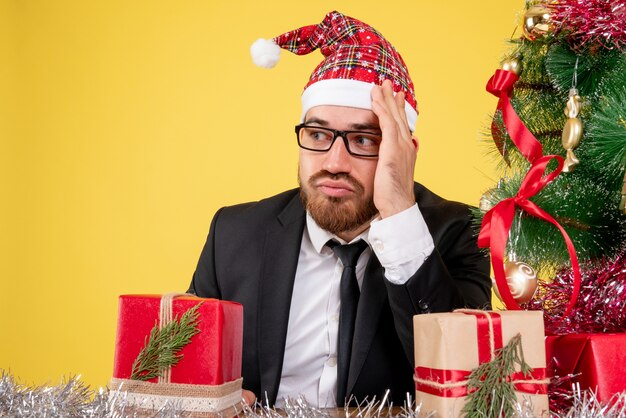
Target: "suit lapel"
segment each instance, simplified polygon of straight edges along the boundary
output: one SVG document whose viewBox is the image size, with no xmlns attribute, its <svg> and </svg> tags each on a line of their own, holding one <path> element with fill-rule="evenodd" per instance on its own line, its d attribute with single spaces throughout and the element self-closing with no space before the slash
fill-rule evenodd
<svg viewBox="0 0 626 418">
<path fill-rule="evenodd" d="M 262 393 L 258 394 L 264 402 L 266 395 L 271 405 L 276 400 L 282 367 L 294 280 L 298 261 L 305 219 L 305 212 L 297 194 L 279 215 L 274 223 L 266 229 L 258 309 L 258 315 L 259 333 L 257 337 L 259 352 L 259 365 Z"/>
<path fill-rule="evenodd" d="M 357 313 L 348 380 L 347 393 L 351 393 L 360 374 L 378 327 L 379 318 L 381 310 L 387 299 L 387 293 L 384 281 L 384 270 L 374 253 L 372 253 L 365 272 L 358 306 Z"/>
</svg>

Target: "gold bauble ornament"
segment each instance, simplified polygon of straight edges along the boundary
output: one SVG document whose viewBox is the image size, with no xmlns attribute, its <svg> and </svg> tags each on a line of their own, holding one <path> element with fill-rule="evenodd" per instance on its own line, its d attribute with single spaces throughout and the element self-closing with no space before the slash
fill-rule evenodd
<svg viewBox="0 0 626 418">
<path fill-rule="evenodd" d="M 526 38 L 533 41 L 549 32 L 551 23 L 551 10 L 545 6 L 541 5 L 535 5 L 528 8 L 524 15 L 523 27 L 523 31 Z"/>
<path fill-rule="evenodd" d="M 520 61 L 519 61 L 515 59 L 511 59 L 504 61 L 501 66 L 503 70 L 510 71 L 518 75 L 520 75 L 521 71 L 522 70 Z"/>
<path fill-rule="evenodd" d="M 479 201 L 479 209 L 484 212 L 486 212 L 492 209 L 494 205 L 495 198 L 494 194 L 499 189 L 495 188 L 490 188 L 492 189 L 487 190 L 481 197 Z"/>
<path fill-rule="evenodd" d="M 538 286 L 537 275 L 533 268 L 527 264 L 519 261 L 507 261 L 505 264 L 505 273 L 508 286 L 512 296 L 517 302 L 521 304 L 529 302 L 533 298 Z M 498 298 L 502 300 L 499 292 L 497 286 L 494 286 L 494 290 Z"/>
</svg>

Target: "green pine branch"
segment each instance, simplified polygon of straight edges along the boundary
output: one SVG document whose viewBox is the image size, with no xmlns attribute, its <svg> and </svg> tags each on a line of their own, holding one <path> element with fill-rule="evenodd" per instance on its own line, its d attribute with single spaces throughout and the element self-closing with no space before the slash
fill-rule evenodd
<svg viewBox="0 0 626 418">
<path fill-rule="evenodd" d="M 200 303 L 186 311 L 180 318 L 176 317 L 160 330 L 157 322 L 153 328 L 145 343 L 143 348 L 135 360 L 132 367 L 131 379 L 146 381 L 161 376 L 166 369 L 174 366 L 184 357 L 179 353 L 181 349 L 189 343 L 192 337 L 199 333 L 199 313 L 197 312 L 201 304 Z"/>
<path fill-rule="evenodd" d="M 559 43 L 551 45 L 546 55 L 545 70 L 554 86 L 563 94 L 567 94 L 573 83 L 574 75 L 576 79 L 576 87 L 582 97 L 588 98 L 598 94 L 598 89 L 604 80 L 611 77 L 611 73 L 623 58 L 623 53 L 618 50 L 599 50 L 595 48 L 589 48 L 577 51 L 573 50 L 566 44 Z"/>
<path fill-rule="evenodd" d="M 579 261 L 615 256 L 622 250 L 626 241 L 626 217 L 617 210 L 620 198 L 621 184 L 619 190 L 610 190 L 598 176 L 592 182 L 580 174 L 585 172 L 584 162 L 575 172 L 567 175 L 561 175 L 530 200 L 554 218 L 566 231 L 573 242 Z M 556 269 L 570 266 L 570 259 L 563 236 L 555 226 L 518 209 L 510 233 L 510 237 L 507 243 L 507 254 L 534 267 L 540 277 L 552 277 Z M 525 173 L 515 173 L 495 188 L 489 190 L 481 199 L 491 208 L 504 199 L 516 196 Z M 478 219 L 482 214 L 475 212 Z M 623 170 L 620 179 L 623 181 Z"/>
<path fill-rule="evenodd" d="M 517 334 L 502 348 L 496 351 L 496 355 L 492 361 L 481 364 L 471 372 L 468 381 L 468 389 L 470 393 L 466 399 L 466 403 L 462 411 L 463 416 L 467 418 L 497 418 L 514 416 L 515 406 L 517 402 L 513 384 L 510 380 L 510 376 L 516 371 L 516 364 L 526 377 L 532 369 L 525 363 L 521 343 L 521 335 Z"/>
</svg>

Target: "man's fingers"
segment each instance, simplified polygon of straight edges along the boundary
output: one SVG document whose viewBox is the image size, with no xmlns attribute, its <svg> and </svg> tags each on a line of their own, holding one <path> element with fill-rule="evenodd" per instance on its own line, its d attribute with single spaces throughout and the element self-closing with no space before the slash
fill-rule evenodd
<svg viewBox="0 0 626 418">
<path fill-rule="evenodd" d="M 387 83 L 389 91 L 388 91 L 390 102 L 389 104 L 392 109 L 392 113 L 397 124 L 401 135 L 401 138 L 407 142 L 411 142 L 411 133 L 409 129 L 405 109 L 405 94 L 402 90 L 394 95 L 391 82 Z"/>
<path fill-rule="evenodd" d="M 405 92 L 399 92 L 395 97 L 399 115 L 400 119 L 400 124 L 403 131 L 404 137 L 410 139 L 411 133 L 408 124 L 408 120 L 406 114 L 405 108 L 406 104 L 405 98 L 406 96 Z"/>
<path fill-rule="evenodd" d="M 246 404 L 250 406 L 254 405 L 256 401 L 256 397 L 254 393 L 250 391 L 244 389 L 243 391 L 242 389 L 242 397 Z"/>
<path fill-rule="evenodd" d="M 388 131 L 389 133 L 397 131 L 395 120 L 393 116 L 390 112 L 390 110 L 386 103 L 383 90 L 381 86 L 374 86 L 371 94 L 372 96 L 372 110 L 378 118 L 379 123 L 380 127 L 383 132 Z"/>
<path fill-rule="evenodd" d="M 411 142 L 411 134 L 408 125 L 404 108 L 405 96 L 404 92 L 401 91 L 394 95 L 392 82 L 389 80 L 385 80 L 381 87 L 381 95 L 385 106 L 386 114 L 393 118 L 397 130 L 401 138 L 397 138 L 406 142 Z"/>
<path fill-rule="evenodd" d="M 388 80 L 385 80 L 382 85 L 385 102 L 389 110 L 389 112 L 393 117 L 396 123 L 398 124 L 401 122 L 401 118 L 399 114 L 396 98 L 400 93 L 398 95 L 394 95 L 392 84 L 392 82 Z"/>
</svg>

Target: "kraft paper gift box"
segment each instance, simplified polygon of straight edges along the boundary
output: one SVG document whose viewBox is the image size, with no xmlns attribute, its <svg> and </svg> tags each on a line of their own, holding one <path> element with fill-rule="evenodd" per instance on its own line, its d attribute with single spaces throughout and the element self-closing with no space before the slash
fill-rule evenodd
<svg viewBox="0 0 626 418">
<path fill-rule="evenodd" d="M 470 372 L 482 363 L 492 360 L 496 349 L 500 348 L 516 335 L 521 332 L 524 358 L 526 362 L 533 370 L 532 376 L 524 377 L 520 372 L 511 377 L 519 403 L 527 402 L 531 404 L 536 417 L 549 416 L 548 406 L 543 318 L 540 311 L 504 311 L 500 312 L 486 311 L 461 310 L 449 313 L 415 315 L 414 321 L 416 402 L 424 413 L 435 412 L 435 417 L 445 418 L 460 417 L 468 394 L 467 381 Z"/>
<path fill-rule="evenodd" d="M 119 299 L 119 307 L 113 376 L 110 386 L 112 396 L 123 397 L 129 406 L 138 408 L 139 415 L 153 413 L 168 402 L 176 405 L 193 416 L 232 415 L 236 413 L 242 398 L 241 376 L 243 327 L 243 306 L 237 303 L 186 295 L 164 298 L 163 302 L 168 303 L 172 318 L 179 318 L 182 314 L 198 304 L 198 332 L 180 352 L 182 358 L 170 371 L 167 378 L 159 381 L 155 378 L 148 381 L 130 380 L 133 363 L 145 345 L 152 329 L 162 318 L 162 297 L 158 295 L 122 295 Z"/>
</svg>

